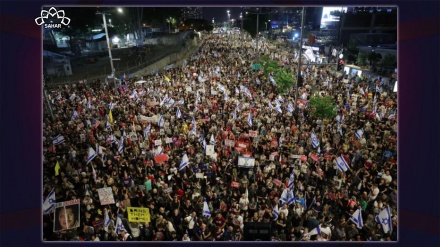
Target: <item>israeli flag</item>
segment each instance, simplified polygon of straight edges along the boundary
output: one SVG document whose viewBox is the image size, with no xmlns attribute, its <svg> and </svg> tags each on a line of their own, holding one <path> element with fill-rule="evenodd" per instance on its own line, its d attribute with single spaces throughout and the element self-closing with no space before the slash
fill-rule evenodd
<svg viewBox="0 0 440 247">
<path fill-rule="evenodd" d="M 179 118 L 183 117 L 182 116 L 180 109 L 181 108 L 178 108 L 176 113 L 176 117 Z"/>
<path fill-rule="evenodd" d="M 256 84 L 259 85 L 261 84 L 261 82 L 257 76 L 256 80 Z"/>
<path fill-rule="evenodd" d="M 206 150 L 206 146 L 207 146 L 206 140 L 203 139 L 202 145 L 204 150 Z"/>
<path fill-rule="evenodd" d="M 111 110 L 113 109 L 115 104 L 112 102 L 110 102 L 109 107 L 110 111 Z"/>
<path fill-rule="evenodd" d="M 182 160 L 179 167 L 179 171 L 186 167 L 189 163 L 189 160 L 187 155 L 186 152 L 182 158 Z"/>
<path fill-rule="evenodd" d="M 91 109 L 92 107 L 90 99 L 88 102 L 88 108 Z"/>
<path fill-rule="evenodd" d="M 236 86 L 235 88 L 235 93 L 238 95 L 240 92 L 238 88 Z"/>
<path fill-rule="evenodd" d="M 226 102 L 229 98 L 227 93 L 225 91 L 224 95 L 224 99 Z"/>
<path fill-rule="evenodd" d="M 376 222 L 381 224 L 383 229 L 384 233 L 392 232 L 392 228 L 391 215 L 389 207 L 387 207 L 381 211 L 375 218 Z"/>
<path fill-rule="evenodd" d="M 236 120 L 237 118 L 237 110 L 235 107 L 233 115 L 233 119 Z"/>
<path fill-rule="evenodd" d="M 281 103 L 284 103 L 285 102 L 281 95 L 280 96 L 279 94 L 278 99 Z"/>
<path fill-rule="evenodd" d="M 197 91 L 197 99 L 196 97 L 197 102 L 200 102 L 201 100 L 199 91 Z"/>
<path fill-rule="evenodd" d="M 280 201 L 282 202 L 282 206 L 287 203 L 288 197 L 288 193 L 287 188 L 285 188 L 282 193 L 280 197 Z"/>
<path fill-rule="evenodd" d="M 270 75 L 269 78 L 272 84 L 272 85 L 276 86 L 277 84 L 273 77 Z"/>
<path fill-rule="evenodd" d="M 278 205 L 277 203 L 273 209 L 273 213 L 272 211 L 273 215 L 275 221 L 277 219 L 279 215 Z"/>
<path fill-rule="evenodd" d="M 340 134 L 342 136 L 343 135 L 342 128 L 341 124 L 338 124 L 337 126 L 337 130 Z"/>
<path fill-rule="evenodd" d="M 349 168 L 348 164 L 345 160 L 343 156 L 342 155 L 338 157 L 335 160 L 336 165 L 337 165 L 339 170 L 342 172 L 346 172 Z"/>
<path fill-rule="evenodd" d="M 392 115 L 391 113 L 388 117 L 388 119 L 395 119 L 396 117 L 394 113 Z"/>
<path fill-rule="evenodd" d="M 305 93 L 303 93 L 301 97 L 303 99 L 301 100 L 306 100 L 307 98 L 307 94 Z"/>
<path fill-rule="evenodd" d="M 360 129 L 355 132 L 355 134 L 358 139 L 362 139 L 363 133 L 364 135 L 364 131 L 363 128 Z"/>
<path fill-rule="evenodd" d="M 194 123 L 193 128 L 191 132 L 194 136 L 195 135 L 197 134 L 197 128 L 195 124 Z"/>
<path fill-rule="evenodd" d="M 203 142 L 204 139 L 205 141 L 204 136 L 203 134 L 200 134 L 199 141 L 200 144 L 204 143 Z"/>
<path fill-rule="evenodd" d="M 287 110 L 291 113 L 293 113 L 294 109 L 293 105 L 291 104 L 293 103 L 289 103 L 288 108 L 287 106 Z"/>
<path fill-rule="evenodd" d="M 211 217 L 211 213 L 209 209 L 208 205 L 206 201 L 206 198 L 204 198 L 203 209 L 203 216 L 207 219 L 209 219 Z"/>
<path fill-rule="evenodd" d="M 361 95 L 365 95 L 364 89 L 361 87 L 360 88 L 360 93 Z"/>
<path fill-rule="evenodd" d="M 124 151 L 124 140 L 122 136 L 119 142 L 118 151 L 120 154 Z"/>
<path fill-rule="evenodd" d="M 124 226 L 120 216 L 118 213 L 116 224 L 116 226 L 115 230 L 116 234 L 119 234 L 122 230 L 126 231 L 125 226 Z"/>
<path fill-rule="evenodd" d="M 55 98 L 58 100 L 60 100 L 62 98 L 61 94 L 57 94 L 59 95 Z"/>
<path fill-rule="evenodd" d="M 218 84 L 218 89 L 223 92 L 225 92 L 225 88 L 224 85 L 220 84 L 219 82 Z"/>
<path fill-rule="evenodd" d="M 272 110 L 273 110 L 274 107 L 273 106 L 271 103 L 272 102 L 267 103 L 269 104 L 269 109 Z"/>
<path fill-rule="evenodd" d="M 43 204 L 43 213 L 46 214 L 50 213 L 54 207 L 56 203 L 56 201 L 55 192 L 53 188 L 52 190 L 48 195 L 45 200 Z"/>
<path fill-rule="evenodd" d="M 320 235 L 321 233 L 321 225 L 319 225 L 307 234 L 304 236 L 309 237 L 315 235 Z"/>
<path fill-rule="evenodd" d="M 312 130 L 311 136 L 312 140 L 312 144 L 313 148 L 315 148 L 319 147 L 319 141 L 317 137 L 316 136 L 315 132 L 313 131 Z"/>
<path fill-rule="evenodd" d="M 375 90 L 376 88 L 376 92 L 381 93 L 382 93 L 382 88 L 378 86 L 376 86 Z"/>
<path fill-rule="evenodd" d="M 106 123 L 106 129 L 110 130 L 111 128 L 111 126 L 108 120 Z"/>
<path fill-rule="evenodd" d="M 162 115 L 159 117 L 158 124 L 161 128 L 162 127 L 164 126 L 164 120 Z"/>
<path fill-rule="evenodd" d="M 78 112 L 74 110 L 72 116 L 71 120 L 72 118 L 72 120 L 76 120 L 80 117 L 79 116 Z"/>
<path fill-rule="evenodd" d="M 216 145 L 216 143 L 213 135 L 212 133 L 210 140 L 210 144 L 215 145 Z"/>
<path fill-rule="evenodd" d="M 192 116 L 192 124 L 195 125 L 196 125 L 196 122 L 194 116 Z"/>
<path fill-rule="evenodd" d="M 163 154 L 163 148 L 160 146 L 158 146 L 153 152 L 153 156 L 154 156 L 158 155 Z"/>
<path fill-rule="evenodd" d="M 280 101 L 277 99 L 275 100 L 276 106 L 276 107 L 280 107 L 281 105 Z"/>
<path fill-rule="evenodd" d="M 287 204 L 290 205 L 294 203 L 295 201 L 294 194 L 293 196 L 293 191 L 291 190 L 290 189 L 287 195 Z"/>
<path fill-rule="evenodd" d="M 290 188 L 290 190 L 293 190 L 294 186 L 294 175 L 295 175 L 293 171 L 292 171 L 289 178 L 288 188 Z"/>
<path fill-rule="evenodd" d="M 57 135 L 53 140 L 53 144 L 56 145 L 58 145 L 64 142 L 65 142 L 65 140 L 63 136 L 59 135 Z"/>
<path fill-rule="evenodd" d="M 280 114 L 282 114 L 282 108 L 281 110 L 280 106 L 276 106 L 278 107 L 275 107 L 275 110 Z"/>
<path fill-rule="evenodd" d="M 357 228 L 362 229 L 363 227 L 363 221 L 362 217 L 361 210 L 359 207 L 350 217 L 350 220 L 354 222 L 356 224 Z"/>
<path fill-rule="evenodd" d="M 113 144 L 118 142 L 114 135 L 112 133 L 110 136 L 110 143 Z"/>
<path fill-rule="evenodd" d="M 143 132 L 144 138 L 147 138 L 148 135 L 151 131 L 151 124 L 149 124 L 144 130 Z"/>
<path fill-rule="evenodd" d="M 122 138 L 127 139 L 126 133 L 124 129 L 123 131 L 122 136 Z"/>
<path fill-rule="evenodd" d="M 184 100 L 182 99 L 178 101 L 179 106 L 180 105 L 183 105 L 184 104 Z"/>
<path fill-rule="evenodd" d="M 92 147 L 89 147 L 88 153 L 88 157 L 87 161 L 86 165 L 87 164 L 94 159 L 97 155 L 95 151 Z"/>
<path fill-rule="evenodd" d="M 247 121 L 249 126 L 252 127 L 252 117 L 251 113 L 249 113 L 248 120 Z"/>
<path fill-rule="evenodd" d="M 108 231 L 108 226 L 110 225 L 111 221 L 110 217 L 109 216 L 108 211 L 105 211 L 104 218 L 104 229 L 107 233 Z"/>
</svg>

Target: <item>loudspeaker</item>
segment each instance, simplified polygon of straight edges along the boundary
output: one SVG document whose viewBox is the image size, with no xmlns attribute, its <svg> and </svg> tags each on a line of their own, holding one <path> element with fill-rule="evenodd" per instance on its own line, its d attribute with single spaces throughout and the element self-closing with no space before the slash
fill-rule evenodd
<svg viewBox="0 0 440 247">
<path fill-rule="evenodd" d="M 262 241 L 271 241 L 272 229 L 271 223 L 253 222 L 247 222 L 245 223 L 244 224 L 244 240 L 247 241 L 257 241 L 255 240 Z"/>
</svg>

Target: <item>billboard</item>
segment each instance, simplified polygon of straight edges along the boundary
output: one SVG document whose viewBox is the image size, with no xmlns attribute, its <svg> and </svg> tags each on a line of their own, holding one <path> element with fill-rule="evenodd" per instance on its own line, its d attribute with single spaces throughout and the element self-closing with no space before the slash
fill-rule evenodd
<svg viewBox="0 0 440 247">
<path fill-rule="evenodd" d="M 333 13 L 338 11 L 341 12 L 345 12 L 347 11 L 347 7 L 323 7 L 323 9 L 321 19 L 320 27 L 324 29 L 326 28 L 333 27 L 337 21 L 338 23 L 340 19 L 340 16 L 338 15 L 333 15 Z"/>
</svg>

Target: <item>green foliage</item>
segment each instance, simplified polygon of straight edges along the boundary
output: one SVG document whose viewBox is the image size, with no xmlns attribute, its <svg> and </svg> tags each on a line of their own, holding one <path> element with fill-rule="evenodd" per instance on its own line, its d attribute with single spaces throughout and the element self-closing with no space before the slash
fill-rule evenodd
<svg viewBox="0 0 440 247">
<path fill-rule="evenodd" d="M 275 60 L 270 60 L 269 55 L 265 55 L 260 58 L 260 63 L 262 64 L 263 68 L 263 72 L 267 79 L 268 77 L 269 79 L 269 74 L 272 74 L 274 79 L 276 82 L 280 93 L 285 93 L 289 91 L 295 84 L 296 82 L 296 78 L 284 68 L 279 65 L 278 62 L 274 61 Z"/>
<path fill-rule="evenodd" d="M 393 68 L 397 66 L 397 61 L 396 56 L 395 56 L 391 54 L 387 54 L 384 58 L 383 57 L 382 64 L 384 67 Z"/>
<path fill-rule="evenodd" d="M 321 119 L 331 119 L 335 117 L 336 117 L 337 113 L 336 109 L 336 105 L 332 97 L 330 96 L 326 96 L 322 97 L 318 96 L 312 96 L 310 100 L 311 111 L 311 115 L 317 117 Z"/>
<path fill-rule="evenodd" d="M 359 53 L 357 59 L 357 65 L 360 66 L 366 66 L 367 64 L 367 58 L 366 54 L 362 53 Z"/>
<path fill-rule="evenodd" d="M 382 55 L 379 53 L 371 52 L 370 54 L 369 52 L 368 59 L 370 62 L 370 64 L 375 64 L 382 59 Z"/>
</svg>

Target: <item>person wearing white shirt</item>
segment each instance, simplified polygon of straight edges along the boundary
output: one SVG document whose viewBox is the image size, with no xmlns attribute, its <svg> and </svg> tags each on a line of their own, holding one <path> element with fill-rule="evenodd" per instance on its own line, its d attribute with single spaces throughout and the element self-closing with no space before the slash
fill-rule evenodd
<svg viewBox="0 0 440 247">
<path fill-rule="evenodd" d="M 287 218 L 288 214 L 289 210 L 288 211 L 288 206 L 286 203 L 279 211 L 280 216 L 282 212 Z"/>
<path fill-rule="evenodd" d="M 242 196 L 239 201 L 240 209 L 243 211 L 247 211 L 248 209 L 249 201 L 245 194 L 242 194 Z"/>
<path fill-rule="evenodd" d="M 390 174 L 390 172 L 391 171 L 387 170 L 384 175 L 383 174 L 381 178 L 390 183 L 392 182 L 392 178 Z"/>
</svg>

